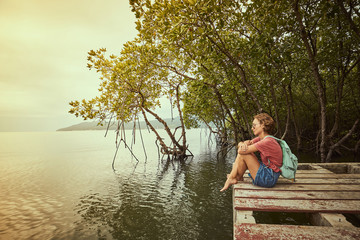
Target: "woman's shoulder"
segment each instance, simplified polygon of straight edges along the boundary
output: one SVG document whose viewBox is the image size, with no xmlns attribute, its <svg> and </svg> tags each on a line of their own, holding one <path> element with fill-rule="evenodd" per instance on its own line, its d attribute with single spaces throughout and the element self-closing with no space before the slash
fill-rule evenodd
<svg viewBox="0 0 360 240">
<path fill-rule="evenodd" d="M 279 145 L 278 141 L 274 138 L 269 135 L 265 136 L 261 141 L 261 144 L 266 145 L 271 145 L 271 146 L 275 145 Z"/>
<path fill-rule="evenodd" d="M 256 137 L 252 139 L 251 138 L 251 143 L 255 143 L 260 141 L 261 140 L 260 137 Z"/>
<path fill-rule="evenodd" d="M 277 140 L 273 137 L 275 136 L 269 135 L 268 135 L 264 137 L 263 140 L 271 141 L 275 141 Z"/>
<path fill-rule="evenodd" d="M 265 137 L 267 138 L 263 139 L 264 141 L 265 139 L 264 144 L 269 145 L 269 147 L 273 147 L 281 149 L 281 148 L 280 144 L 277 139 L 274 138 L 269 136 L 270 137 Z"/>
</svg>

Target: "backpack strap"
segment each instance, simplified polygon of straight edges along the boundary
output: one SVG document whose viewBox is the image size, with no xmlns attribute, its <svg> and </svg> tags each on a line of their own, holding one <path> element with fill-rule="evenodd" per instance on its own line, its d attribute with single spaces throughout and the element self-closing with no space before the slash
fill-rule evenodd
<svg viewBox="0 0 360 240">
<path fill-rule="evenodd" d="M 277 138 L 271 135 L 266 135 L 263 139 L 263 140 L 268 137 L 269 137 L 274 139 L 279 143 L 280 139 Z M 270 161 L 268 158 L 268 166 L 270 166 Z M 281 145 L 279 144 L 280 146 L 281 148 Z"/>
<path fill-rule="evenodd" d="M 263 140 L 268 137 L 274 138 L 277 139 L 275 137 L 271 135 L 268 135 L 264 137 Z M 267 159 L 268 161 L 268 165 L 266 166 L 270 167 L 270 161 L 271 160 Z"/>
<path fill-rule="evenodd" d="M 278 141 L 282 140 L 280 139 L 279 139 L 271 135 L 268 135 L 263 138 L 264 139 L 268 137 L 270 137 Z"/>
</svg>

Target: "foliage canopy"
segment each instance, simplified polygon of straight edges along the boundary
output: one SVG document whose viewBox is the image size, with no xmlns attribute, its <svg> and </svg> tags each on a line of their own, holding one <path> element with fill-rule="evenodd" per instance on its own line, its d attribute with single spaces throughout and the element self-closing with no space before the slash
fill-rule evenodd
<svg viewBox="0 0 360 240">
<path fill-rule="evenodd" d="M 301 0 L 284 1 L 256 0 L 251 1 L 201 0 L 130 0 L 131 8 L 137 18 L 136 27 L 139 33 L 137 38 L 125 44 L 119 56 L 105 57 L 105 49 L 89 52 L 89 68 L 101 73 L 100 96 L 90 100 L 71 102 L 71 113 L 85 118 L 105 120 L 114 115 L 119 122 L 134 121 L 141 114 L 146 120 L 148 113 L 160 121 L 154 110 L 160 106 L 159 97 L 167 96 L 178 111 L 182 124 L 181 141 L 164 125 L 172 141 L 173 149 L 166 145 L 154 130 L 165 154 L 186 155 L 187 150 L 185 127 L 196 127 L 204 123 L 217 137 L 221 146 L 232 146 L 236 142 L 253 136 L 250 124 L 252 116 L 264 110 L 272 115 L 277 123 L 277 135 L 296 144 L 298 150 L 308 150 L 318 152 L 322 162 L 330 161 L 334 153 L 339 154 L 344 150 L 359 153 L 360 134 L 356 131 L 360 116 L 360 3 L 356 0 L 317 1 Z"/>
</svg>

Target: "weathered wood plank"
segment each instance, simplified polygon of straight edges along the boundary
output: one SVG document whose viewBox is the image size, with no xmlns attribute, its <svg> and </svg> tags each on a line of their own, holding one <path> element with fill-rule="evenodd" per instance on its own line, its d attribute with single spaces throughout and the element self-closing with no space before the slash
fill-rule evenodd
<svg viewBox="0 0 360 240">
<path fill-rule="evenodd" d="M 235 189 L 234 193 L 234 197 L 248 198 L 267 199 L 286 199 L 305 200 L 309 199 L 324 200 L 360 200 L 360 192 L 352 192 L 340 191 L 336 192 L 322 191 L 279 191 L 273 191 L 249 190 L 243 191 L 239 189 Z"/>
<path fill-rule="evenodd" d="M 243 224 L 235 225 L 234 234 L 234 239 L 240 240 L 241 239 L 254 239 L 252 240 L 261 239 L 314 239 L 318 240 L 319 239 L 336 240 L 341 239 L 343 240 L 360 239 L 360 230 L 356 228 L 352 229 L 346 229 L 334 227 L 305 226 L 286 225 L 258 224 L 245 223 Z"/>
<path fill-rule="evenodd" d="M 359 185 L 359 189 L 360 187 L 360 179 L 354 179 L 338 178 L 334 178 L 328 179 L 330 178 L 325 179 L 315 178 L 311 179 L 307 178 L 299 178 L 294 182 L 288 179 L 286 179 L 282 177 L 281 176 L 278 180 L 278 185 L 279 183 L 284 184 L 295 184 L 293 183 L 300 184 L 350 184 Z M 249 178 L 244 178 L 244 182 L 250 183 L 253 181 Z"/>
<path fill-rule="evenodd" d="M 315 212 L 338 213 L 349 213 L 360 214 L 360 200 L 330 200 L 332 201 L 324 200 L 296 200 L 274 199 L 263 199 L 241 198 L 234 198 L 234 208 L 237 210 L 265 211 L 282 212 Z"/>
<path fill-rule="evenodd" d="M 360 187 L 360 179 L 348 179 L 344 178 L 338 179 L 313 179 L 299 178 L 294 182 L 297 184 L 350 184 L 359 185 L 359 189 Z M 278 181 L 278 183 L 285 184 L 292 184 L 295 183 L 290 180 L 283 178 L 279 178 Z M 251 181 L 249 178 L 249 182 Z"/>
<path fill-rule="evenodd" d="M 283 184 L 279 183 L 277 184 L 272 188 L 265 188 L 253 185 L 252 183 L 248 182 L 241 182 L 234 185 L 234 189 L 250 190 L 254 190 L 271 191 L 275 190 L 278 191 L 350 191 L 359 192 L 360 190 L 360 186 L 358 185 L 344 184 L 306 184 L 295 183 L 291 184 Z"/>
<path fill-rule="evenodd" d="M 326 173 L 313 173 L 310 171 L 305 172 L 307 173 L 296 173 L 296 180 L 304 178 L 313 179 L 354 179 L 360 179 L 360 174 L 344 174 Z M 246 172 L 243 176 L 245 178 L 250 178 Z M 281 175 L 280 178 L 282 178 Z"/>
<path fill-rule="evenodd" d="M 353 179 L 358 179 L 360 178 L 360 174 L 343 174 L 327 173 L 323 173 L 319 174 L 315 173 L 308 172 L 310 173 L 304 173 L 296 174 L 296 179 L 303 178 L 334 178 L 338 179 L 342 178 Z"/>
<path fill-rule="evenodd" d="M 320 169 L 306 170 L 297 170 L 296 173 L 297 174 L 314 173 L 330 174 L 334 174 L 335 173 L 323 168 L 318 168 Z"/>
<path fill-rule="evenodd" d="M 357 228 L 347 221 L 341 213 L 345 213 L 360 214 L 360 164 L 343 164 L 332 163 L 330 164 L 303 164 L 297 172 L 295 183 L 281 177 L 274 188 L 264 188 L 253 185 L 251 180 L 246 173 L 244 176 L 244 181 L 236 184 L 233 187 L 234 227 L 234 239 L 360 239 L 360 228 Z M 254 220 L 249 217 L 249 213 L 244 214 L 244 211 L 296 212 L 302 212 L 313 213 L 312 216 L 321 216 L 321 220 L 327 221 L 327 225 L 331 225 L 334 227 L 278 225 L 250 223 Z"/>
<path fill-rule="evenodd" d="M 333 227 L 350 228 L 354 228 L 356 227 L 349 222 L 348 222 L 346 218 L 343 214 L 327 213 L 312 213 L 314 214 L 310 214 L 310 220 L 313 226 L 328 226 Z"/>
<path fill-rule="evenodd" d="M 299 162 L 298 167 L 302 168 L 305 167 L 310 167 L 310 169 L 315 168 L 334 168 L 339 167 L 341 168 L 345 166 L 360 166 L 360 163 L 358 162 L 348 162 L 344 163 L 300 163 Z"/>
<path fill-rule="evenodd" d="M 234 222 L 235 224 L 248 223 L 256 223 L 255 218 L 253 216 L 253 211 L 235 211 L 234 214 Z"/>
<path fill-rule="evenodd" d="M 358 163 L 326 163 L 324 164 L 317 164 L 319 168 L 323 168 L 336 173 L 348 173 L 346 174 L 353 173 L 359 173 L 360 164 Z M 315 165 L 311 165 L 310 168 L 316 168 Z"/>
</svg>

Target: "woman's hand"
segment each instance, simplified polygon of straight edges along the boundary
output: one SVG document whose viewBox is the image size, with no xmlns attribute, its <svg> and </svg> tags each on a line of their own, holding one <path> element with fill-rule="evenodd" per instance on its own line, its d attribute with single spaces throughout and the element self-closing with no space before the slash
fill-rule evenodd
<svg viewBox="0 0 360 240">
<path fill-rule="evenodd" d="M 238 154 L 247 154 L 249 151 L 249 153 L 257 151 L 256 146 L 255 148 L 251 141 L 252 140 L 247 140 L 243 142 L 239 142 L 238 147 Z"/>
<path fill-rule="evenodd" d="M 243 141 L 245 142 L 239 142 L 238 147 L 238 153 L 244 152 L 247 151 L 248 147 L 248 143 L 250 142 L 247 141 Z"/>
</svg>

